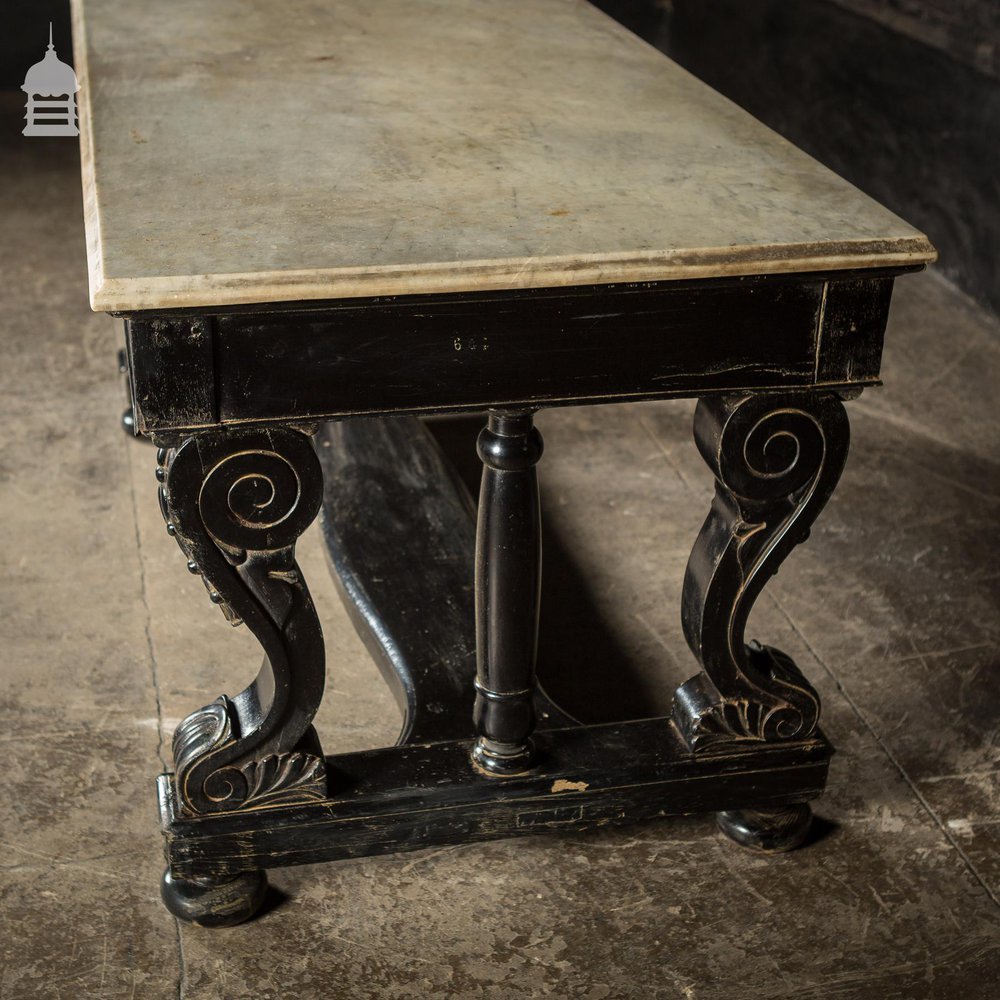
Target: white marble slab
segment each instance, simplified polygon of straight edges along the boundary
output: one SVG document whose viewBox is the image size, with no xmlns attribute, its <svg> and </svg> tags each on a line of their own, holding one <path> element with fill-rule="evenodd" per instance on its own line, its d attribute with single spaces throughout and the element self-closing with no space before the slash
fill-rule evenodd
<svg viewBox="0 0 1000 1000">
<path fill-rule="evenodd" d="M 92 305 L 97 311 L 689 278 L 919 263 L 934 259 L 925 237 L 581 0 L 287 0 L 263 3 L 223 0 L 74 0 L 75 60 L 81 84 L 81 126 Z"/>
</svg>

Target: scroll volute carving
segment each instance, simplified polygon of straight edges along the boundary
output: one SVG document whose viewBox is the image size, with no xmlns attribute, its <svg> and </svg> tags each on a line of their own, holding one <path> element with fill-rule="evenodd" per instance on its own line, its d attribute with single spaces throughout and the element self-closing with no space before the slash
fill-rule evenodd
<svg viewBox="0 0 1000 1000">
<path fill-rule="evenodd" d="M 321 699 L 325 680 L 325 655 L 320 626 L 304 580 L 294 558 L 294 542 L 317 515 L 322 499 L 322 472 L 309 438 L 295 429 L 254 429 L 212 430 L 187 439 L 178 449 L 160 451 L 161 506 L 169 529 L 188 558 L 190 569 L 202 575 L 211 596 L 233 624 L 245 623 L 261 643 L 266 657 L 256 679 L 234 698 L 222 697 L 184 719 L 174 736 L 175 783 L 180 808 L 187 815 L 305 801 L 326 795 L 325 766 L 311 723 Z"/>
<path fill-rule="evenodd" d="M 724 750 L 735 742 L 807 739 L 815 731 L 819 715 L 819 698 L 790 658 L 779 650 L 744 640 L 747 620 L 756 598 L 792 549 L 807 537 L 809 528 L 835 488 L 846 459 L 850 433 L 844 407 L 833 394 L 785 394 L 701 399 L 696 410 L 695 435 L 698 447 L 716 477 L 716 497 L 689 560 L 684 584 L 682 613 L 685 637 L 705 671 L 681 686 L 675 698 L 674 719 L 692 750 Z"/>
</svg>

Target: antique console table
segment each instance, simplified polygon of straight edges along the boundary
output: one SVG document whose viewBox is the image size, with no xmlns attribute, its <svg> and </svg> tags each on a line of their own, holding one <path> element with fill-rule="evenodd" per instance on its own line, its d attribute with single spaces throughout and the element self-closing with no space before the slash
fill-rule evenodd
<svg viewBox="0 0 1000 1000">
<path fill-rule="evenodd" d="M 349 0 L 246 5 L 229 0 L 170 8 L 135 0 L 74 0 L 92 307 L 122 317 L 135 430 L 158 445 L 159 501 L 168 530 L 226 618 L 253 631 L 266 655 L 256 680 L 186 717 L 173 736 L 174 771 L 158 779 L 168 864 L 163 897 L 173 914 L 208 925 L 246 920 L 262 902 L 266 868 L 673 814 L 713 810 L 731 838 L 762 850 L 786 850 L 802 842 L 831 757 L 814 690 L 785 653 L 744 639 L 746 619 L 762 587 L 807 531 L 837 483 L 849 445 L 843 401 L 876 383 L 893 278 L 935 257 L 923 236 L 580 0 Z M 536 468 L 543 446 L 531 416 L 541 406 L 698 396 L 694 435 L 718 488 L 687 568 L 680 613 L 698 672 L 677 690 L 671 717 L 585 726 L 561 712 L 534 683 L 541 552 Z M 330 559 L 355 622 L 400 699 L 405 719 L 398 745 L 326 758 L 312 725 L 327 671 L 320 625 L 294 556 L 295 540 L 322 509 Z M 419 414 L 487 412 L 477 448 L 484 468 L 477 511 L 420 423 Z"/>
</svg>

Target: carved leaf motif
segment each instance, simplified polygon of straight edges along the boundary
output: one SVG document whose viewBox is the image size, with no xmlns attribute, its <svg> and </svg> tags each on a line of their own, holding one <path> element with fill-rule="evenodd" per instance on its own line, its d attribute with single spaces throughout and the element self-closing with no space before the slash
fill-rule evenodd
<svg viewBox="0 0 1000 1000">
<path fill-rule="evenodd" d="M 717 701 L 688 716 L 683 728 L 690 745 L 695 749 L 718 745 L 725 742 L 772 742 L 785 739 L 807 738 L 814 731 L 819 712 L 818 697 L 790 658 L 778 650 L 751 642 L 748 647 L 748 655 L 758 662 L 758 669 L 769 677 L 771 695 L 786 691 L 791 697 L 786 700 L 772 697 L 762 701 L 754 696 L 736 697 Z"/>
<path fill-rule="evenodd" d="M 228 700 L 221 695 L 216 701 L 186 717 L 178 726 L 174 734 L 172 747 L 175 766 L 178 773 L 183 772 L 189 764 L 202 755 L 222 745 L 231 738 L 232 730 Z"/>
<path fill-rule="evenodd" d="M 243 808 L 277 800 L 291 802 L 326 798 L 325 766 L 323 760 L 314 756 L 298 752 L 269 755 L 259 761 L 251 761 L 241 766 L 240 770 L 246 782 L 247 792 L 239 807 Z"/>
<path fill-rule="evenodd" d="M 691 740 L 694 747 L 698 748 L 724 740 L 765 741 L 764 728 L 766 708 L 758 702 L 741 699 L 741 700 L 720 702 L 699 716 L 692 727 Z"/>
</svg>

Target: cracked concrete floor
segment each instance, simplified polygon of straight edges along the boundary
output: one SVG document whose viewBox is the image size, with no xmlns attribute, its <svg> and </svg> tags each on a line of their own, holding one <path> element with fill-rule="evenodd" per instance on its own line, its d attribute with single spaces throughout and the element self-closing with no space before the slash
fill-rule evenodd
<svg viewBox="0 0 1000 1000">
<path fill-rule="evenodd" d="M 259 658 L 251 637 L 226 625 L 166 534 L 156 507 L 153 451 L 118 430 L 117 323 L 88 309 L 76 149 L 70 141 L 21 139 L 18 105 L 7 102 L 0 136 L 3 361 L 0 376 L 0 522 L 3 526 L 3 613 L 0 622 L 0 998 L 556 997 L 560 998 L 995 997 L 1000 976 L 1000 621 L 997 573 L 1000 455 L 994 397 L 1000 382 L 1000 329 L 932 273 L 900 279 L 888 336 L 884 387 L 851 404 L 854 444 L 843 482 L 810 538 L 772 582 L 754 614 L 750 632 L 791 652 L 822 692 L 825 730 L 838 748 L 828 793 L 817 806 L 827 835 L 799 853 L 768 860 L 734 849 L 706 816 L 274 872 L 271 882 L 288 898 L 253 924 L 218 932 L 176 925 L 159 904 L 160 845 L 152 781 L 166 761 L 164 733 L 187 711 L 246 683 Z M 589 719 L 666 710 L 672 686 L 692 672 L 676 612 L 684 562 L 712 495 L 710 477 L 690 439 L 691 401 L 552 411 L 539 417 L 547 447 L 541 470 L 548 550 L 541 660 L 570 707 Z M 303 565 L 323 614 L 329 650 L 330 684 L 318 725 L 327 753 L 384 744 L 394 739 L 398 712 L 336 600 L 313 528 L 300 546 Z M 614 664 L 610 692 L 586 668 Z M 440 429 L 454 446 L 468 430 L 458 424 Z"/>
</svg>

